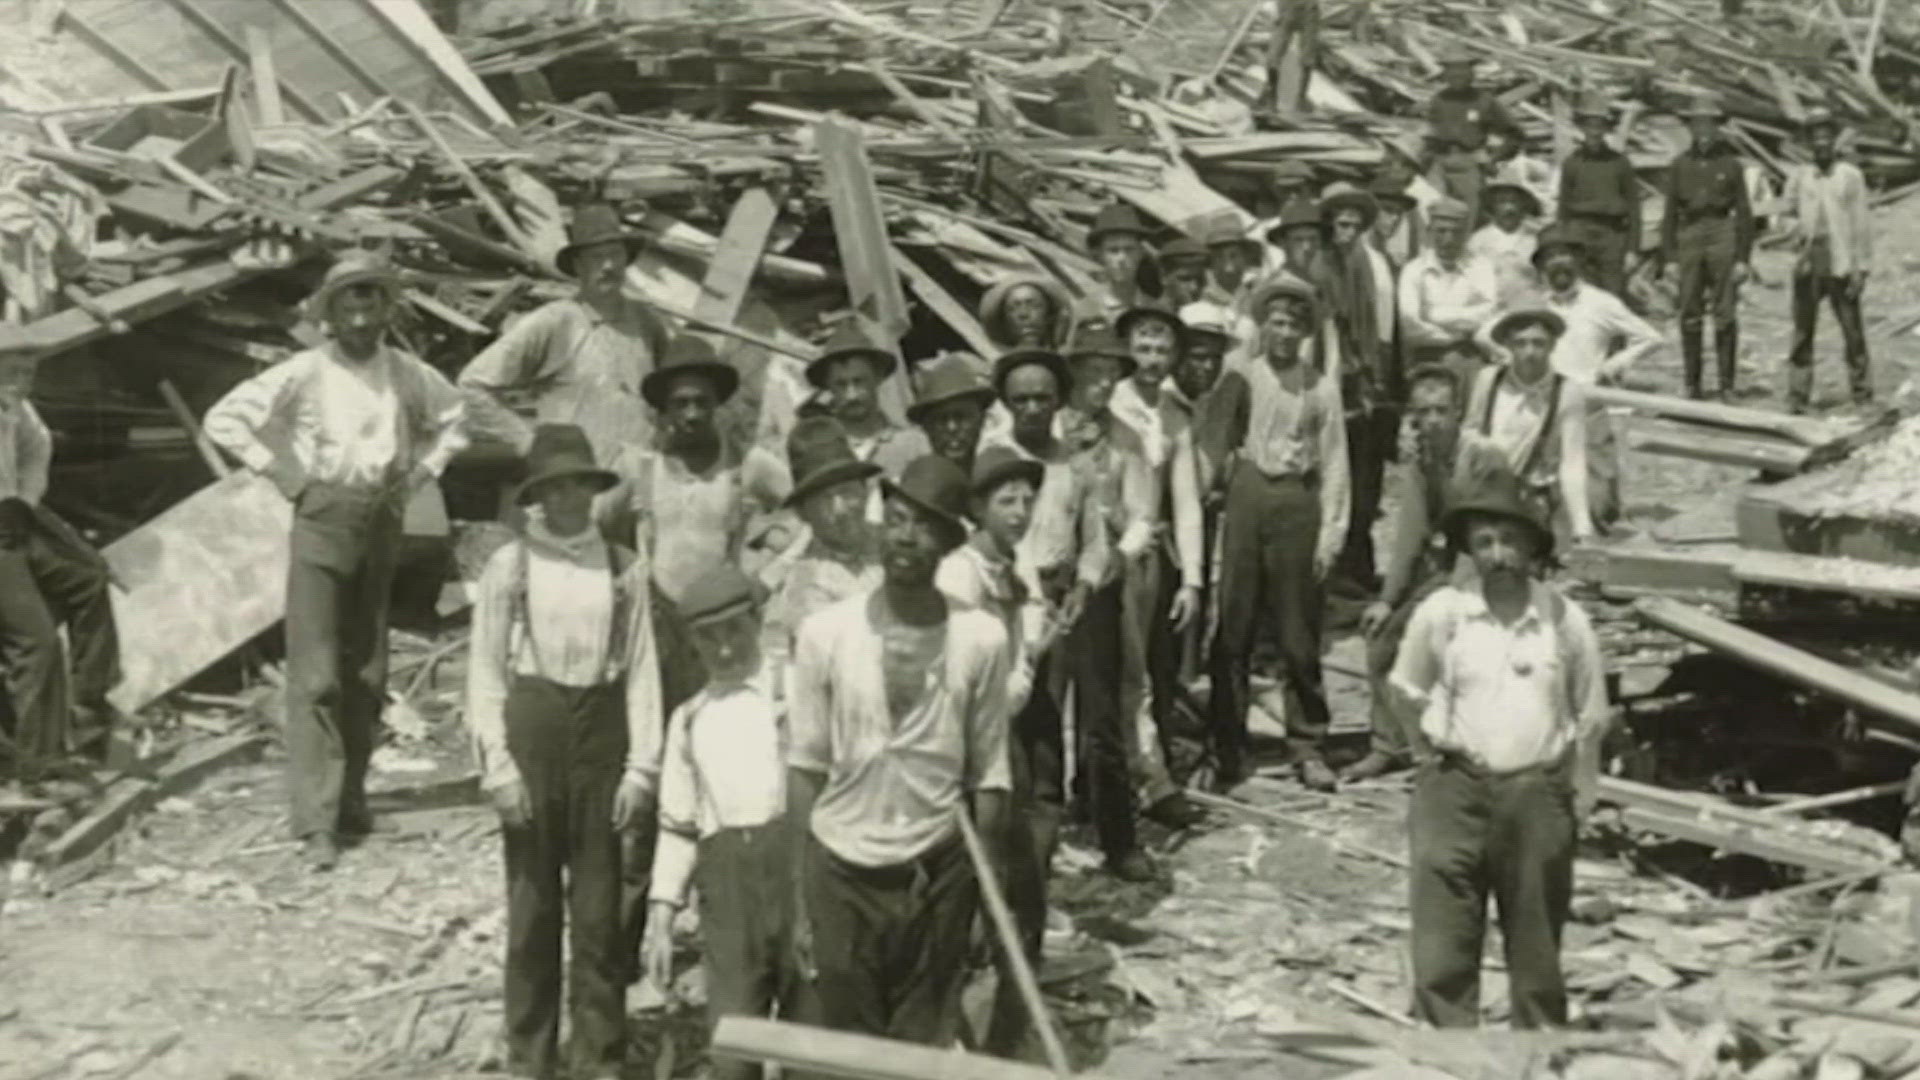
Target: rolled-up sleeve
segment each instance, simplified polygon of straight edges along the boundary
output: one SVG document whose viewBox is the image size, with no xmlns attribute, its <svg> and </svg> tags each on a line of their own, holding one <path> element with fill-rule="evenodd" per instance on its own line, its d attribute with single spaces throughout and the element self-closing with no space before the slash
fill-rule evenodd
<svg viewBox="0 0 1920 1080">
<path fill-rule="evenodd" d="M 656 840 L 655 855 L 649 890 L 650 900 L 680 906 L 684 904 L 696 859 L 696 845 L 699 836 L 697 782 L 688 735 L 690 718 L 687 706 L 683 705 L 670 720 L 663 759 L 658 810 L 660 830 Z"/>
<path fill-rule="evenodd" d="M 831 770 L 832 750 L 830 735 L 832 628 L 816 615 L 806 619 L 799 627 L 787 688 L 789 712 L 788 716 L 790 740 L 787 761 L 788 767 L 824 775 Z"/>
<path fill-rule="evenodd" d="M 440 476 L 455 456 L 469 444 L 465 421 L 466 403 L 463 396 L 447 378 L 431 366 L 415 358 L 408 358 L 418 373 L 427 418 L 433 429 L 433 439 L 419 461 L 434 477 Z"/>
<path fill-rule="evenodd" d="M 460 387 L 484 391 L 495 394 L 528 386 L 544 377 L 543 366 L 568 321 L 566 306 L 552 303 L 529 313 L 514 323 L 491 344 L 481 351 L 460 373 L 457 380 Z"/>
<path fill-rule="evenodd" d="M 1589 735 L 1605 724 L 1611 712 L 1611 707 L 1606 695 L 1606 681 L 1600 642 L 1588 615 L 1577 603 L 1568 599 L 1562 627 L 1570 639 L 1567 643 L 1571 662 L 1569 693 L 1581 738 Z"/>
<path fill-rule="evenodd" d="M 483 787 L 490 790 L 518 781 L 520 774 L 507 749 L 504 715 L 509 676 L 508 671 L 514 567 L 519 545 L 509 542 L 492 555 L 481 574 L 471 623 L 465 719 L 481 770 Z"/>
<path fill-rule="evenodd" d="M 1005 630 L 996 622 L 982 621 L 977 648 L 984 654 L 977 667 L 969 714 L 969 752 L 967 766 L 968 788 L 973 791 L 1010 790 L 1009 733 L 1011 719 L 1010 670 Z"/>
<path fill-rule="evenodd" d="M 1435 631 L 1440 618 L 1440 605 L 1446 602 L 1446 592 L 1433 593 L 1418 605 L 1410 618 L 1399 647 L 1389 679 L 1390 686 L 1403 700 L 1416 709 L 1423 709 L 1441 672 Z"/>
<path fill-rule="evenodd" d="M 275 454 L 260 438 L 262 432 L 280 416 L 285 406 L 289 392 L 302 365 L 301 354 L 275 365 L 235 386 L 209 409 L 202 420 L 202 428 L 208 439 L 255 472 L 263 472 L 273 465 Z"/>
<path fill-rule="evenodd" d="M 640 551 L 626 572 L 627 589 L 631 594 L 629 625 L 630 650 L 625 680 L 625 699 L 629 744 L 625 772 L 630 777 L 651 785 L 657 780 L 664 740 L 663 700 L 657 646 L 652 615 L 649 561 L 645 552 Z"/>
</svg>

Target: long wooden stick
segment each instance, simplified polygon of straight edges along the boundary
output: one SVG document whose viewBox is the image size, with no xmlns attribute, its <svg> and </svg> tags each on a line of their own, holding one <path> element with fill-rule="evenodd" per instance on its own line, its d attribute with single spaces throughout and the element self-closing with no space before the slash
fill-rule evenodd
<svg viewBox="0 0 1920 1080">
<path fill-rule="evenodd" d="M 163 378 L 158 382 L 158 388 L 168 407 L 189 435 L 196 449 L 217 479 L 226 477 L 232 470 L 223 459 L 172 382 Z"/>
<path fill-rule="evenodd" d="M 498 200 L 484 185 L 476 173 L 446 140 L 444 135 L 434 126 L 421 108 L 411 102 L 399 102 L 417 126 L 514 245 L 533 259 L 538 260 L 527 237 Z"/>
<path fill-rule="evenodd" d="M 1031 1021 L 1039 1034 L 1050 1065 L 1058 1076 L 1064 1078 L 1072 1075 L 1066 1054 L 1041 995 L 1036 977 L 1021 946 L 1018 930 L 976 828 L 963 807 L 957 815 L 962 835 L 976 872 L 982 897 Z"/>
</svg>

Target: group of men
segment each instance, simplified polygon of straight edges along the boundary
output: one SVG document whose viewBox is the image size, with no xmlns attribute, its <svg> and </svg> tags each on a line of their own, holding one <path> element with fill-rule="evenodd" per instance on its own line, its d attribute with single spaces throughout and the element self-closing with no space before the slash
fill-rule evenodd
<svg viewBox="0 0 1920 1080">
<path fill-rule="evenodd" d="M 882 388 L 904 373 L 897 347 L 849 320 L 804 367 L 809 394 L 778 445 L 734 446 L 718 419 L 741 379 L 705 337 L 673 334 L 621 289 L 640 240 L 607 208 L 582 208 L 560 261 L 580 290 L 523 318 L 453 381 L 385 342 L 399 280 L 374 257 L 341 259 L 312 301 L 331 339 L 241 384 L 206 416 L 209 437 L 279 485 L 295 505 L 287 622 L 292 826 L 316 869 L 371 827 L 363 786 L 384 688 L 386 613 L 401 506 L 461 449 L 468 413 L 491 402 L 531 406 L 537 418 L 508 507 L 517 535 L 487 563 L 476 594 L 467 712 L 488 793 L 506 825 L 508 1066 L 537 1077 L 558 1068 L 561 985 L 570 986 L 575 1076 L 613 1075 L 628 981 L 672 974 L 674 915 L 698 881 L 711 1012 L 792 1016 L 837 1028 L 943 1045 L 954 1040 L 980 881 L 959 818 L 975 822 L 1016 916 L 1022 952 L 1037 959 L 1046 926 L 1049 867 L 1070 807 L 1082 808 L 1113 876 L 1151 880 L 1138 822 L 1196 823 L 1166 750 L 1193 673 L 1206 671 L 1205 736 L 1214 785 L 1228 791 L 1252 774 L 1251 672 L 1270 638 L 1290 761 L 1304 785 L 1334 791 L 1321 663 L 1328 592 L 1367 600 L 1375 743 L 1347 780 L 1420 764 L 1412 829 L 1416 1010 L 1434 1023 L 1472 1022 L 1486 897 L 1499 898 L 1520 1021 L 1564 1021 L 1556 948 L 1570 887 L 1574 800 L 1607 712 L 1591 626 L 1537 577 L 1555 543 L 1592 537 L 1618 508 L 1605 420 L 1585 391 L 1616 379 L 1660 342 L 1621 294 L 1639 215 L 1637 180 L 1606 142 L 1605 109 L 1582 102 L 1586 146 L 1561 166 L 1558 223 L 1534 230 L 1535 189 L 1483 168 L 1474 134 L 1496 119 L 1467 81 L 1451 83 L 1433 164 L 1446 192 L 1416 193 L 1397 173 L 1311 195 L 1297 169 L 1283 172 L 1277 217 L 1249 230 L 1227 219 L 1174 239 L 1118 204 L 1099 213 L 1086 239 L 1101 285 L 1078 303 L 1047 277 L 1009 278 L 986 293 L 979 319 L 1000 353 L 914 361 L 905 418 L 882 409 Z M 1745 189 L 1729 181 L 1711 107 L 1694 109 L 1696 148 L 1674 166 L 1666 251 L 1680 268 L 1690 390 L 1698 391 L 1698 299 L 1730 304 L 1752 236 Z M 1851 180 L 1815 139 L 1816 168 L 1797 189 L 1808 304 L 1856 302 L 1867 240 L 1842 212 Z M 1006 978 L 985 1045 L 1017 1055 L 1031 1026 Z M 1382 566 L 1371 546 L 1389 459 L 1402 463 Z"/>
</svg>

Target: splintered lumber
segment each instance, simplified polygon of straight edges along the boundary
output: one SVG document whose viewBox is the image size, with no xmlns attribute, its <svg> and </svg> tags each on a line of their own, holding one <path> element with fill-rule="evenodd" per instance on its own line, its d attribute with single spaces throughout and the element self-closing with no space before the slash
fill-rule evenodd
<svg viewBox="0 0 1920 1080">
<path fill-rule="evenodd" d="M 1587 545 L 1569 550 L 1565 560 L 1570 573 L 1601 588 L 1604 592 L 1628 595 L 1673 592 L 1734 592 L 1737 588 L 1732 553 L 1723 551 L 1702 552 L 1640 547 Z"/>
<path fill-rule="evenodd" d="M 882 329 L 888 340 L 895 340 L 911 323 L 897 273 L 892 264 L 892 251 L 873 176 L 858 128 L 844 121 L 828 118 L 814 127 L 836 237 L 852 306 L 862 318 Z"/>
<path fill-rule="evenodd" d="M 1695 607 L 1670 600 L 1649 598 L 1635 602 L 1638 613 L 1658 626 L 1775 675 L 1828 694 L 1899 724 L 1907 733 L 1920 733 L 1920 695 L 1904 692 L 1878 680 L 1756 632 L 1725 621 Z"/>
<path fill-rule="evenodd" d="M 236 472 L 213 483 L 108 546 L 103 553 L 121 587 L 110 591 L 119 632 L 123 678 L 109 696 L 114 706 L 134 712 L 272 627 L 284 614 L 291 507 L 285 498 L 266 480 L 248 472 Z"/>
<path fill-rule="evenodd" d="M 694 307 L 695 313 L 708 322 L 725 325 L 737 322 L 756 268 L 760 262 L 778 214 L 778 205 L 765 187 L 751 187 L 741 193 L 734 205 L 702 282 L 700 295 Z"/>
<path fill-rule="evenodd" d="M 1640 413 L 1698 422 L 1736 429 L 1772 433 L 1810 447 L 1820 446 L 1842 435 L 1845 429 L 1832 423 L 1811 418 L 1794 417 L 1772 412 L 1611 387 L 1588 387 L 1587 394 L 1592 404 L 1624 407 Z"/>
<path fill-rule="evenodd" d="M 1018 929 L 1007 903 L 985 847 L 967 810 L 963 807 L 956 815 L 962 836 L 979 881 L 979 889 L 1003 953 L 1027 1011 L 1029 1020 L 1039 1034 L 1048 1062 L 1059 1077 L 1069 1077 L 1072 1071 L 1051 1016 L 1045 1006 L 1037 980 L 1021 943 Z"/>
<path fill-rule="evenodd" d="M 48 845 L 40 857 L 47 866 L 62 865 L 90 854 L 118 832 L 131 817 L 144 811 L 157 801 L 155 784 L 139 777 L 121 776 L 108 785 L 103 797 L 85 817 Z"/>
<path fill-rule="evenodd" d="M 1791 475 L 1804 470 L 1814 451 L 1802 442 L 1769 434 L 1740 431 L 1689 422 L 1663 419 L 1641 419 L 1633 425 L 1628 437 L 1629 445 L 1635 451 L 1686 458 L 1710 463 L 1749 467 L 1768 474 Z"/>
<path fill-rule="evenodd" d="M 727 1059 L 780 1064 L 788 1070 L 854 1080 L 1056 1080 L 1054 1072 L 1014 1061 L 782 1021 L 740 1016 L 723 1016 L 713 1032 L 711 1052 Z M 1098 1080 L 1091 1074 L 1082 1074 L 1088 1080 Z"/>
<path fill-rule="evenodd" d="M 1821 874 L 1842 874 L 1875 870 L 1885 861 L 1861 850 L 1850 849 L 1827 836 L 1806 831 L 1804 823 L 1771 818 L 1758 811 L 1747 810 L 1703 794 L 1673 791 L 1616 777 L 1600 777 L 1598 784 L 1599 800 L 1621 807 L 1622 822 L 1629 827 L 1728 851 L 1803 867 Z"/>
</svg>

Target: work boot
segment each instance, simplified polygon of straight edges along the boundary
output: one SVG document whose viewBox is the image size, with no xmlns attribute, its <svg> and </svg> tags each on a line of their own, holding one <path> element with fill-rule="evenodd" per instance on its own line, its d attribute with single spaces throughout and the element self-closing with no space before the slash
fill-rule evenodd
<svg viewBox="0 0 1920 1080">
<path fill-rule="evenodd" d="M 1336 792 L 1338 785 L 1338 778 L 1324 760 L 1316 756 L 1302 760 L 1297 767 L 1297 775 L 1301 784 L 1311 790 L 1326 793 Z"/>
<path fill-rule="evenodd" d="M 1145 817 L 1175 831 L 1183 831 L 1194 827 L 1205 820 L 1205 813 L 1186 798 L 1184 794 L 1176 792 L 1157 801 L 1144 812 Z"/>
<path fill-rule="evenodd" d="M 310 834 L 303 840 L 302 858 L 308 869 L 315 873 L 330 871 L 337 865 L 339 854 L 339 847 L 333 834 L 324 831 Z"/>
<path fill-rule="evenodd" d="M 1703 327 L 1697 322 L 1682 322 L 1680 334 L 1686 397 L 1697 400 L 1702 399 L 1703 353 Z"/>
<path fill-rule="evenodd" d="M 1346 784 L 1370 779 L 1407 769 L 1411 766 L 1406 760 L 1381 750 L 1376 749 L 1341 770 L 1338 779 Z"/>
<path fill-rule="evenodd" d="M 1716 329 L 1715 345 L 1718 379 L 1718 395 L 1722 401 L 1731 403 L 1735 400 L 1737 376 L 1739 335 L 1737 324 L 1727 324 Z"/>
<path fill-rule="evenodd" d="M 1139 884 L 1154 881 L 1157 876 L 1157 871 L 1151 859 L 1142 851 L 1135 849 L 1121 855 L 1108 857 L 1105 869 L 1110 875 L 1123 881 Z"/>
</svg>

